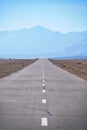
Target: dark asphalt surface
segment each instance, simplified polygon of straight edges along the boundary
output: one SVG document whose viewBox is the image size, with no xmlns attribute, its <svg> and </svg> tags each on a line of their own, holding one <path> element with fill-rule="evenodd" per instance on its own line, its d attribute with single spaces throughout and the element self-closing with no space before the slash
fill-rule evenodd
<svg viewBox="0 0 87 130">
<path fill-rule="evenodd" d="M 84 80 L 79 78 L 74 75 L 73 75 L 68 72 L 57 67 L 47 60 L 41 59 L 29 66 L 0 80 L 0 130 L 87 130 L 87 82 Z M 43 118 L 45 118 L 44 122 Z"/>
</svg>

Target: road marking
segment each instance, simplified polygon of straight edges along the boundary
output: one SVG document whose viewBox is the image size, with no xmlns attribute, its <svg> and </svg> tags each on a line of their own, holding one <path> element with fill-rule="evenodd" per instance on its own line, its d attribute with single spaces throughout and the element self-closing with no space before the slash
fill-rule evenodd
<svg viewBox="0 0 87 130">
<path fill-rule="evenodd" d="M 42 84 L 43 88 L 45 85 L 46 84 Z"/>
<path fill-rule="evenodd" d="M 43 76 L 42 78 L 44 79 L 46 77 Z"/>
<path fill-rule="evenodd" d="M 45 82 L 44 78 L 43 81 L 44 82 Z"/>
<path fill-rule="evenodd" d="M 43 73 L 42 77 L 45 78 L 45 75 Z"/>
<path fill-rule="evenodd" d="M 46 103 L 46 99 L 42 99 L 42 103 Z"/>
<path fill-rule="evenodd" d="M 44 93 L 47 91 L 44 89 L 41 91 Z"/>
<path fill-rule="evenodd" d="M 43 73 L 42 75 L 44 76 L 46 74 Z"/>
<path fill-rule="evenodd" d="M 41 120 L 41 126 L 48 126 L 48 121 L 46 117 L 43 117 Z"/>
</svg>

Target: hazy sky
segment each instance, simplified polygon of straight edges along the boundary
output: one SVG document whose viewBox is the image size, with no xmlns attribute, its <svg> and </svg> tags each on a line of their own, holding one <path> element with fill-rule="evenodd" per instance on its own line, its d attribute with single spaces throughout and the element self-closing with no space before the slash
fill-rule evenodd
<svg viewBox="0 0 87 130">
<path fill-rule="evenodd" d="M 10 30 L 26 28 L 30 28 L 37 25 L 43 26 L 55 31 L 65 32 L 78 31 L 82 31 L 87 30 L 87 0 L 0 0 L 0 30 Z"/>
</svg>

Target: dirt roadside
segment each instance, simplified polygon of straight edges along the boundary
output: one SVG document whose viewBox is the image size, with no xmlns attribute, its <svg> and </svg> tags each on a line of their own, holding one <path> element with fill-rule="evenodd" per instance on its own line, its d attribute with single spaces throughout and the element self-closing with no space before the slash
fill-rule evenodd
<svg viewBox="0 0 87 130">
<path fill-rule="evenodd" d="M 10 59 L 8 60 L 0 60 L 0 78 L 2 78 L 9 75 L 10 74 L 19 70 L 33 63 L 37 60 L 39 59 L 31 59 L 27 60 L 23 59 Z"/>
<path fill-rule="evenodd" d="M 63 69 L 68 71 L 71 72 L 71 73 L 76 75 L 79 76 L 79 77 L 84 79 L 87 80 L 87 60 L 50 60 L 51 62 L 57 66 L 58 66 Z"/>
</svg>

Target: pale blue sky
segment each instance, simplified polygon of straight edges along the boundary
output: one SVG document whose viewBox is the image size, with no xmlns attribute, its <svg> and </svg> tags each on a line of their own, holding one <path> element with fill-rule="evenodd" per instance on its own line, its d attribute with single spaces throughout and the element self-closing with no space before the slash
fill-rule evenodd
<svg viewBox="0 0 87 130">
<path fill-rule="evenodd" d="M 78 31 L 82 31 L 87 30 L 87 0 L 0 0 L 0 31 L 3 30 L 13 30 L 25 28 L 30 28 L 37 25 L 43 26 L 48 28 L 54 31 L 67 32 Z"/>
</svg>

